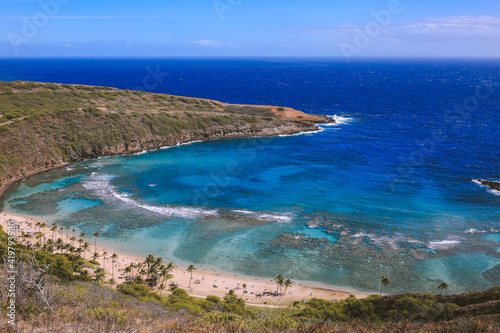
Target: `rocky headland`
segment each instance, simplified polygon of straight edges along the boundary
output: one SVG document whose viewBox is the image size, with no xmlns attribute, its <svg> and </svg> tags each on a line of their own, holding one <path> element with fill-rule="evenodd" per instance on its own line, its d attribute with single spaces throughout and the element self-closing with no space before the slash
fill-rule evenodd
<svg viewBox="0 0 500 333">
<path fill-rule="evenodd" d="M 271 106 L 231 105 L 212 100 L 176 96 L 104 87 L 18 81 L 10 82 L 0 82 L 0 197 L 15 183 L 33 175 L 87 159 L 113 155 L 128 154 L 196 140 L 290 134 L 319 130 L 315 124 L 333 122 L 328 117 L 308 114 L 290 108 Z"/>
</svg>

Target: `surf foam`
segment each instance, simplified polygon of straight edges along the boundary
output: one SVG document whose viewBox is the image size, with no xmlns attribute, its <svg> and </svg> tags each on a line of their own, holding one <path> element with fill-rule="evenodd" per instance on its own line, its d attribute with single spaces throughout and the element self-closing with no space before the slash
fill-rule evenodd
<svg viewBox="0 0 500 333">
<path fill-rule="evenodd" d="M 290 222 L 292 218 L 291 215 L 287 214 L 267 213 L 263 213 L 249 210 L 239 209 L 234 209 L 233 212 L 242 214 L 250 216 L 260 220 L 270 221 L 285 222 Z"/>
<path fill-rule="evenodd" d="M 352 121 L 353 119 L 354 118 L 340 116 L 334 115 L 333 116 L 327 115 L 328 118 L 335 120 L 335 122 L 333 123 L 323 124 L 323 126 L 336 126 L 346 124 Z"/>
<path fill-rule="evenodd" d="M 448 249 L 457 246 L 461 242 L 457 240 L 444 240 L 442 241 L 433 241 L 429 242 L 428 246 L 430 249 L 439 250 Z"/>
<path fill-rule="evenodd" d="M 484 180 L 476 179 L 472 179 L 472 182 L 486 189 L 486 191 L 494 195 L 499 196 L 500 196 L 500 191 L 499 191 L 488 186 L 483 184 L 482 181 L 486 181 Z M 498 182 L 496 181 L 491 181 L 494 182 Z"/>
<path fill-rule="evenodd" d="M 82 182 L 82 185 L 87 189 L 93 192 L 100 197 L 105 198 L 114 198 L 122 202 L 126 203 L 129 208 L 130 206 L 140 208 L 170 217 L 191 218 L 195 218 L 218 215 L 218 211 L 192 207 L 162 206 L 154 206 L 140 203 L 129 197 L 129 195 L 125 193 L 119 193 L 111 184 L 112 177 L 108 175 L 102 175 L 94 172 L 89 178 Z"/>
</svg>

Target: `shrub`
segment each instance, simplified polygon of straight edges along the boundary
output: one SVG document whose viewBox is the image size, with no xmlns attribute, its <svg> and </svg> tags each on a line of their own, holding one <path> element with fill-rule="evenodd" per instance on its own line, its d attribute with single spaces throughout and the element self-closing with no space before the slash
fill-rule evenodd
<svg viewBox="0 0 500 333">
<path fill-rule="evenodd" d="M 237 314 L 242 315 L 248 314 L 248 313 L 245 307 L 245 303 L 243 299 L 238 297 L 234 294 L 226 294 L 228 295 L 224 296 L 223 303 L 223 311 Z"/>
<path fill-rule="evenodd" d="M 193 314 L 197 314 L 201 312 L 201 308 L 199 304 L 194 298 L 189 296 L 186 291 L 180 288 L 176 288 L 167 298 L 165 302 L 165 306 L 169 309 L 176 311 L 185 310 Z"/>
<path fill-rule="evenodd" d="M 198 322 L 203 324 L 206 325 L 213 325 L 215 324 L 222 325 L 226 324 L 230 322 L 236 323 L 240 325 L 244 323 L 244 319 L 240 316 L 236 314 L 232 313 L 229 313 L 214 311 L 207 313 L 198 318 Z"/>
<path fill-rule="evenodd" d="M 126 283 L 118 285 L 117 288 L 118 291 L 126 295 L 129 295 L 138 298 L 145 297 L 149 295 L 149 290 L 144 286 L 143 285 L 132 282 L 128 283 Z"/>
</svg>

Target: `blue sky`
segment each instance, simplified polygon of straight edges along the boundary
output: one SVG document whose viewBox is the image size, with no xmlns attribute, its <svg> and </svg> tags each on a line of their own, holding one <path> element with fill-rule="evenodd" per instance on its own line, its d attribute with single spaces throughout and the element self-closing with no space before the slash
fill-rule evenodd
<svg viewBox="0 0 500 333">
<path fill-rule="evenodd" d="M 396 57 L 500 57 L 500 0 L 357 0 L 314 0 L 309 2 L 292 0 L 190 0 L 180 1 L 158 0 L 139 1 L 115 0 L 0 0 L 0 57 L 127 57 L 286 56 L 369 57 L 373 56 Z"/>
</svg>

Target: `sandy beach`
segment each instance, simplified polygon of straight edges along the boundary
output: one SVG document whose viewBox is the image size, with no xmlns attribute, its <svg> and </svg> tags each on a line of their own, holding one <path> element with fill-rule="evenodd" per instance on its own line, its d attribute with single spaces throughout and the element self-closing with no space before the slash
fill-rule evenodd
<svg viewBox="0 0 500 333">
<path fill-rule="evenodd" d="M 265 292 L 272 292 L 276 290 L 276 282 L 269 278 L 262 278 L 252 277 L 220 271 L 212 268 L 194 264 L 196 268 L 192 275 L 191 287 L 189 289 L 190 273 L 186 271 L 186 267 L 177 267 L 171 273 L 174 277 L 167 282 L 176 282 L 179 287 L 187 290 L 191 296 L 204 297 L 211 295 L 222 297 L 232 289 L 250 305 L 271 306 L 276 306 L 280 303 L 285 305 L 295 301 L 302 301 L 314 298 L 320 298 L 330 300 L 336 299 L 338 300 L 347 298 L 351 294 L 359 298 L 366 297 L 371 294 L 322 286 L 314 286 L 294 281 L 292 286 L 288 288 L 285 295 L 280 297 L 266 296 L 256 296 Z M 111 257 L 115 252 L 118 256 L 114 269 L 114 277 L 117 284 L 125 283 L 123 269 L 133 263 L 144 262 L 144 257 L 135 256 L 128 253 L 123 253 L 110 248 L 99 247 L 99 237 L 97 243 L 96 251 L 101 255 L 107 251 L 105 266 L 106 274 L 105 282 L 112 278 L 112 261 Z M 24 231 L 32 230 L 37 233 L 40 229 L 34 225 L 40 220 L 30 217 L 4 212 L 0 212 L 0 224 L 5 231 L 8 221 L 15 221 L 18 236 Z M 66 232 L 59 233 L 59 228 L 53 233 L 48 226 L 40 230 L 46 239 L 61 238 L 66 241 L 67 237 Z M 85 239 L 90 245 L 85 254 L 86 259 L 92 258 L 94 251 L 94 237 L 87 235 Z M 103 267 L 103 256 L 96 259 Z M 68 237 L 72 238 L 72 232 L 70 228 Z M 78 241 L 73 241 L 74 245 L 78 247 Z M 242 288 L 246 283 L 246 294 Z M 79 240 L 79 235 L 75 234 L 75 238 Z M 33 242 L 37 241 L 33 237 Z"/>
</svg>

